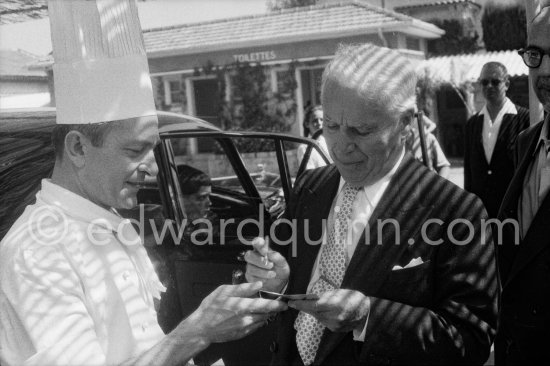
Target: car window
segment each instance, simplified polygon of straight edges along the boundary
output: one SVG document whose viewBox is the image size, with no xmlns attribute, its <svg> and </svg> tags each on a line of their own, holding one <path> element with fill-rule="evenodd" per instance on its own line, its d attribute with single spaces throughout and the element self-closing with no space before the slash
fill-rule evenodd
<svg viewBox="0 0 550 366">
<path fill-rule="evenodd" d="M 202 137 L 193 137 L 171 138 L 170 141 L 172 148 L 176 165 L 180 170 L 185 166 L 190 167 L 206 174 L 211 179 L 213 192 L 224 191 L 229 192 L 237 196 L 241 195 L 244 196 L 246 192 L 225 149 L 219 140 L 212 137 L 204 136 Z"/>
<path fill-rule="evenodd" d="M 272 138 L 246 136 L 234 139 L 235 144 L 245 165 L 246 169 L 249 173 L 262 199 L 262 203 L 273 218 L 279 217 L 285 209 L 285 203 L 281 175 L 281 165 L 277 156 L 276 149 L 276 140 Z"/>
<path fill-rule="evenodd" d="M 283 145 L 286 153 L 291 181 L 293 185 L 297 177 L 305 170 L 318 168 L 327 165 L 328 163 L 318 146 L 310 143 L 302 142 L 285 141 Z"/>
<path fill-rule="evenodd" d="M 205 230 L 204 225 L 194 225 L 194 221 L 203 222 L 213 234 L 209 243 L 225 245 L 240 244 L 237 233 L 238 229 L 238 224 L 244 220 L 257 217 L 260 209 L 258 200 L 248 194 L 243 184 L 242 179 L 235 169 L 238 164 L 236 154 L 231 158 L 231 153 L 223 143 L 224 139 L 205 136 L 197 137 L 182 137 L 169 139 L 178 173 L 178 180 L 182 194 L 184 210 L 188 224 L 187 229 L 190 234 L 201 228 Z M 246 227 L 244 231 L 246 237 L 257 235 L 259 231 Z M 212 185 L 206 188 L 202 182 L 207 179 Z M 200 192 L 196 190 L 199 186 L 203 187 Z M 244 170 L 241 174 L 248 174 Z"/>
</svg>

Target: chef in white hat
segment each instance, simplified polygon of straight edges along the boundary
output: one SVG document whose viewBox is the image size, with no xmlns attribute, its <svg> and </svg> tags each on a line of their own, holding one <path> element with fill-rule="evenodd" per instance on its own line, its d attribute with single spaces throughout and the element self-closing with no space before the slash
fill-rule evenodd
<svg viewBox="0 0 550 366">
<path fill-rule="evenodd" d="M 242 337 L 263 325 L 270 313 L 287 309 L 283 302 L 252 298 L 262 285 L 257 283 L 220 287 L 207 297 L 197 310 L 165 336 L 157 323 L 153 302 L 165 290 L 156 275 L 138 235 L 130 223 L 119 216 L 116 209 L 135 207 L 137 190 L 147 177 L 154 177 L 157 173 L 153 150 L 159 140 L 157 119 L 135 0 L 48 0 L 54 55 L 54 75 L 58 123 L 53 133 L 56 161 L 51 179 L 44 179 L 35 204 L 28 206 L 0 244 L 0 364 L 5 365 L 45 365 L 182 364 L 212 343 Z"/>
</svg>

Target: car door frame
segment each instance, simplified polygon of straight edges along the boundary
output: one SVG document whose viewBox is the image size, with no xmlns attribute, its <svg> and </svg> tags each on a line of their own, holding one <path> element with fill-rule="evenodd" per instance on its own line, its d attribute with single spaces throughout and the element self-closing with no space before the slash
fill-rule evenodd
<svg viewBox="0 0 550 366">
<path fill-rule="evenodd" d="M 236 138 L 261 138 L 270 139 L 274 141 L 279 173 L 286 203 L 290 200 L 292 189 L 292 184 L 287 156 L 284 146 L 284 142 L 301 143 L 307 144 L 306 151 L 297 172 L 297 177 L 304 171 L 312 151 L 316 149 L 328 165 L 331 160 L 316 140 L 297 136 L 292 136 L 281 133 L 257 132 L 201 131 L 176 131 L 161 133 L 161 142 L 155 152 L 159 168 L 158 181 L 161 197 L 167 207 L 168 217 L 175 219 L 180 226 L 184 216 L 183 211 L 183 204 L 181 200 L 181 191 L 179 186 L 174 152 L 168 140 L 175 138 L 197 138 L 204 137 L 213 138 L 221 143 L 244 190 L 246 195 L 261 202 L 261 197 L 257 188 L 247 171 L 242 157 L 235 144 L 231 139 Z"/>
</svg>

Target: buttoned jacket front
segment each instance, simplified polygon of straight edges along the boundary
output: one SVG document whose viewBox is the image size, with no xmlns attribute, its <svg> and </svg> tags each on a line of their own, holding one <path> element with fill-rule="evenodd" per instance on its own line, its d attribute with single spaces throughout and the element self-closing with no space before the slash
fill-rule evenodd
<svg viewBox="0 0 550 366">
<path fill-rule="evenodd" d="M 473 116 L 467 121 L 465 129 L 464 184 L 464 189 L 477 195 L 483 202 L 490 217 L 495 218 L 514 172 L 514 159 L 517 137 L 524 129 L 529 128 L 529 110 L 516 105 L 517 114 L 504 114 L 497 136 L 491 160 L 487 161 L 483 144 L 483 136 L 484 115 L 480 113 Z"/>
</svg>

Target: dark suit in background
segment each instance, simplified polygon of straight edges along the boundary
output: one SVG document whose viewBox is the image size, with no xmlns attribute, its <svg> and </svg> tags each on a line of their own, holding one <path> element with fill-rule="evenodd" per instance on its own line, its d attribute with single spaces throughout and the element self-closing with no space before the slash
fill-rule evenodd
<svg viewBox="0 0 550 366">
<path fill-rule="evenodd" d="M 364 342 L 354 342 L 352 333 L 335 333 L 325 328 L 314 364 L 336 365 L 365 363 L 430 364 L 482 364 L 487 359 L 496 328 L 498 290 L 494 249 L 489 229 L 486 245 L 481 245 L 482 230 L 480 220 L 487 217 L 481 201 L 425 168 L 407 153 L 370 218 L 370 245 L 365 245 L 365 233 L 361 238 L 345 273 L 341 288 L 358 290 L 372 299 Z M 297 219 L 297 256 L 292 256 L 290 247 L 278 248 L 286 257 L 291 269 L 287 293 L 306 293 L 320 245 L 307 245 L 303 225 L 305 219 L 309 220 L 308 237 L 315 241 L 322 236 L 322 220 L 327 218 L 333 199 L 337 192 L 340 176 L 335 165 L 304 172 L 297 184 L 286 214 L 287 219 Z M 275 365 L 302 364 L 296 345 L 296 332 L 293 325 L 299 311 L 290 309 L 279 315 L 279 330 L 277 340 L 273 347 Z M 466 219 L 473 224 L 473 236 L 467 245 L 452 245 L 447 236 L 447 228 L 452 219 Z M 382 238 L 377 237 L 377 219 L 395 219 L 400 225 L 400 245 L 396 245 L 396 234 L 393 224 L 384 226 Z M 429 245 L 422 240 L 421 227 L 427 219 L 438 219 L 440 223 L 427 226 L 427 238 L 434 241 L 444 239 L 442 245 Z M 457 225 L 453 232 L 456 239 L 462 240 L 470 234 L 464 225 Z M 421 258 L 423 263 L 414 267 L 392 270 L 395 265 L 404 267 L 414 258 Z M 291 234 L 282 227 L 279 238 L 286 239 Z M 413 239 L 415 244 L 409 245 L 408 239 Z"/>
<path fill-rule="evenodd" d="M 498 264 L 502 286 L 501 309 L 498 334 L 495 346 L 497 364 L 540 364 L 549 359 L 550 331 L 550 194 L 546 194 L 528 230 L 517 246 L 514 241 L 516 234 L 509 223 L 503 227 L 503 244 L 498 246 Z M 542 122 L 525 131 L 518 139 L 518 156 L 520 164 L 503 202 L 499 215 L 500 220 L 518 220 L 518 206 L 529 165 L 535 160 L 533 156 L 542 128 Z M 550 123 L 550 117 L 547 117 L 546 123 Z"/>
<path fill-rule="evenodd" d="M 529 127 L 529 110 L 516 105 L 518 115 L 504 114 L 490 163 L 486 158 L 482 138 L 484 115 L 479 113 L 473 116 L 467 121 L 465 135 L 464 180 L 464 188 L 480 197 L 484 204 L 490 217 L 496 217 L 503 198 L 514 173 L 514 150 L 516 141 L 520 132 Z"/>
</svg>

